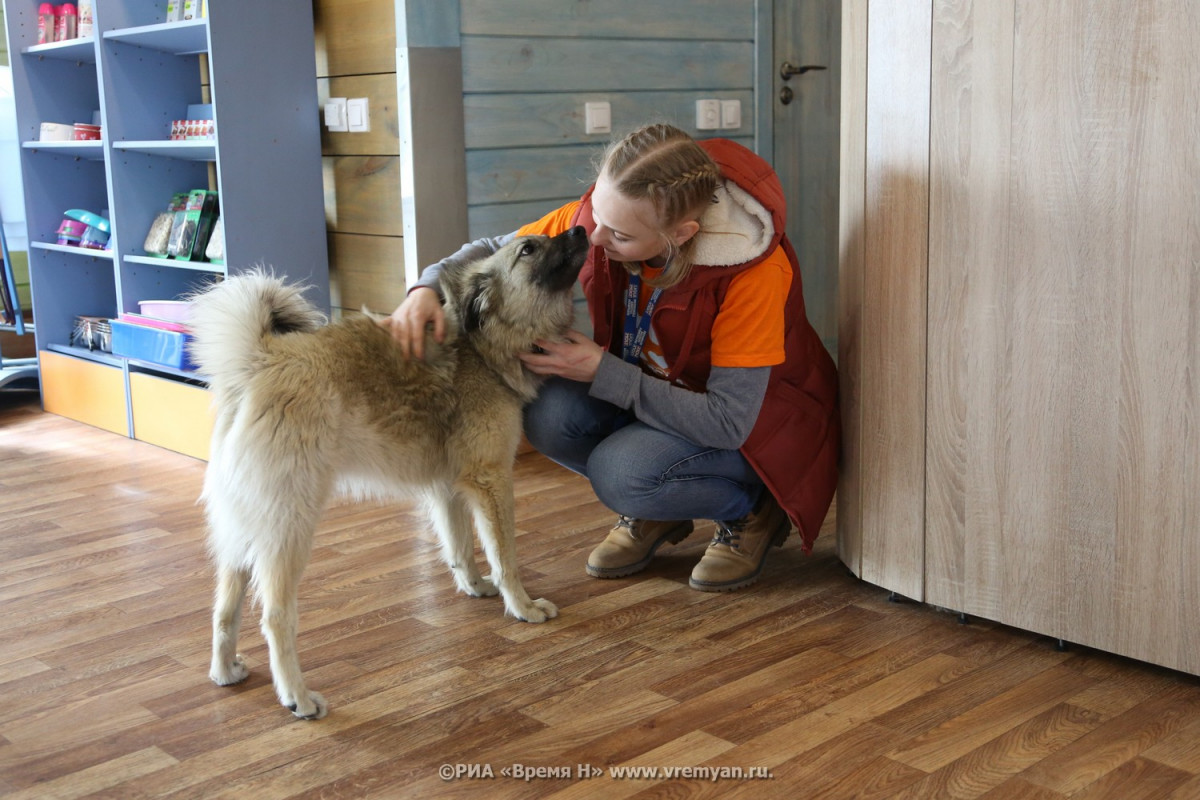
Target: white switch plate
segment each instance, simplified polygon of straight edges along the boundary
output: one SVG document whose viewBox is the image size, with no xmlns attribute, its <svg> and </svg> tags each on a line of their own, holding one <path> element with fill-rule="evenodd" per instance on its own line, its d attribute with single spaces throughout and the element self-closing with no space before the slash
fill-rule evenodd
<svg viewBox="0 0 1200 800">
<path fill-rule="evenodd" d="M 592 134 L 611 133 L 611 113 L 610 102 L 586 102 L 585 107 L 585 133 Z"/>
<path fill-rule="evenodd" d="M 348 128 L 349 132 L 370 132 L 369 109 L 369 103 L 368 98 L 351 98 L 346 101 L 346 108 Z"/>
<path fill-rule="evenodd" d="M 719 100 L 715 99 L 696 100 L 696 126 L 698 130 L 715 130 L 721 128 L 721 105 Z"/>
<path fill-rule="evenodd" d="M 339 98 L 329 98 L 326 102 L 324 108 L 324 115 L 326 128 L 330 131 L 337 132 L 343 132 L 348 130 L 347 121 L 347 102 L 346 98 L 337 97 Z"/>
<path fill-rule="evenodd" d="M 741 127 L 741 104 L 740 100 L 724 100 L 720 101 L 721 109 L 721 128 L 726 129 L 735 129 Z"/>
</svg>

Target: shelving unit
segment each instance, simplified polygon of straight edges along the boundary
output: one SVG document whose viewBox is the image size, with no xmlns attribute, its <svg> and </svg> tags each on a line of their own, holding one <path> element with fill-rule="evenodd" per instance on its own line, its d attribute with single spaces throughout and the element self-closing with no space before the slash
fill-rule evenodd
<svg viewBox="0 0 1200 800">
<path fill-rule="evenodd" d="M 206 18 L 165 23 L 165 0 L 96 0 L 94 37 L 37 46 L 37 2 L 4 4 L 15 92 L 28 231 L 30 279 L 45 410 L 205 457 L 207 445 L 179 447 L 157 432 L 209 427 L 208 419 L 189 398 L 204 392 L 202 376 L 71 346 L 71 333 L 78 315 L 109 317 L 139 310 L 139 301 L 177 299 L 205 283 L 264 264 L 309 286 L 310 300 L 329 310 L 328 269 L 313 26 L 310 6 L 282 0 L 261 0 L 255 3 L 211 3 Z M 152 222 L 175 193 L 201 188 L 218 191 L 225 244 L 224 264 L 158 258 L 145 252 L 143 244 Z M 108 214 L 112 224 L 111 250 L 99 251 L 56 245 L 56 232 L 64 211 L 73 207 Z M 169 141 L 170 121 L 183 118 L 189 105 L 211 102 L 218 138 L 212 142 Z M 92 142 L 39 142 L 41 122 L 90 122 L 98 110 L 103 139 Z"/>
</svg>

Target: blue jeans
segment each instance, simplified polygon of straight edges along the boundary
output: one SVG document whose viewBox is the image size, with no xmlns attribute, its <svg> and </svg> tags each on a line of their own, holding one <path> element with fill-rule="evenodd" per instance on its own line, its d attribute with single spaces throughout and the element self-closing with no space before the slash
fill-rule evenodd
<svg viewBox="0 0 1200 800">
<path fill-rule="evenodd" d="M 751 512 L 764 487 L 761 479 L 739 451 L 703 447 L 638 421 L 631 412 L 588 396 L 588 384 L 553 377 L 544 384 L 537 398 L 525 408 L 525 434 L 534 447 L 557 463 L 589 479 L 598 499 L 615 512 L 634 518 L 652 520 L 710 519 L 732 521 Z"/>
</svg>

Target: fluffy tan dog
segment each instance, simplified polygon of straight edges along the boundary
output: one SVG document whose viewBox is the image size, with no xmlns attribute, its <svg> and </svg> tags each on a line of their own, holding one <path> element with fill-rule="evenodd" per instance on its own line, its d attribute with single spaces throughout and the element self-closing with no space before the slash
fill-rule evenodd
<svg viewBox="0 0 1200 800">
<path fill-rule="evenodd" d="M 535 624 L 558 615 L 555 605 L 544 599 L 531 599 L 520 581 L 516 562 L 512 466 L 520 435 L 522 406 L 535 396 L 539 380 L 516 357 L 536 340 L 560 337 L 572 323 L 572 289 L 588 250 L 586 233 L 579 227 L 556 237 L 519 237 L 488 258 L 442 274 L 448 335 L 442 345 L 427 341 L 425 360 L 406 359 L 383 328 L 366 315 L 328 326 L 298 288 L 261 271 L 226 280 L 194 298 L 192 355 L 212 388 L 217 416 L 203 493 L 210 530 L 209 546 L 217 571 L 210 678 L 220 685 L 235 684 L 249 675 L 236 647 L 246 589 L 251 585 L 262 608 L 261 626 L 268 644 L 274 686 L 281 703 L 302 719 L 319 719 L 327 713 L 327 701 L 304 685 L 296 649 L 298 583 L 309 558 L 318 521 L 335 490 L 362 498 L 419 498 L 425 504 L 458 588 L 471 596 L 502 595 L 507 614 Z M 474 561 L 474 526 L 493 572 L 484 578 Z"/>
</svg>

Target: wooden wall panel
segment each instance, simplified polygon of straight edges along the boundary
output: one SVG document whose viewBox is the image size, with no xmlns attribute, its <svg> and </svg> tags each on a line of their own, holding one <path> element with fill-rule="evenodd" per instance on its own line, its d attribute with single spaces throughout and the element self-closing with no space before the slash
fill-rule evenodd
<svg viewBox="0 0 1200 800">
<path fill-rule="evenodd" d="M 929 0 L 903 4 L 882 0 L 869 0 L 865 47 L 872 55 L 867 82 L 864 209 L 861 220 L 863 243 L 862 305 L 871 312 L 860 317 L 856 343 L 858 358 L 852 428 L 858 435 L 858 462 L 847 466 L 857 471 L 859 515 L 862 529 L 860 577 L 914 599 L 923 599 L 924 515 L 925 360 L 929 153 L 929 70 L 932 6 Z"/>
<path fill-rule="evenodd" d="M 402 240 L 398 237 L 335 233 L 330 233 L 330 252 L 339 265 L 337 281 L 330 287 L 334 305 L 348 312 L 355 312 L 364 308 L 380 314 L 389 314 L 405 297 Z"/>
<path fill-rule="evenodd" d="M 396 72 L 396 30 L 394 5 L 373 0 L 313 0 L 317 58 L 317 76 L 322 77 Z"/>
<path fill-rule="evenodd" d="M 859 377 L 862 369 L 863 297 L 865 274 L 865 254 L 867 74 L 866 48 L 868 0 L 843 0 L 841 38 L 842 91 L 840 111 L 840 131 L 838 329 L 839 398 L 842 424 L 842 461 L 836 499 L 837 544 L 839 558 L 857 575 L 861 576 L 864 535 L 862 504 L 863 427 Z"/>
<path fill-rule="evenodd" d="M 397 204 L 400 195 L 399 182 L 399 158 L 387 156 L 342 156 L 323 159 L 328 231 L 380 235 L 400 235 L 401 225 Z"/>
<path fill-rule="evenodd" d="M 934 7 L 931 119 L 931 152 L 927 441 L 927 601 L 995 618 L 1003 601 L 1003 575 L 1037 553 L 1017 552 L 1003 545 L 1012 534 L 1012 516 L 1003 512 L 1002 487 L 1009 485 L 1003 466 L 1011 438 L 1012 416 L 993 413 L 992 398 L 1011 393 L 1010 366 L 1007 360 L 1002 308 L 1009 308 L 1010 145 L 1015 2 L 1008 0 L 980 3 L 967 0 L 936 0 Z"/>
<path fill-rule="evenodd" d="M 695 89 L 683 91 L 578 92 L 470 93 L 463 98 L 468 148 L 496 148 L 559 145 L 598 144 L 597 135 L 585 133 L 584 104 L 590 101 L 608 101 L 619 132 L 650 121 L 670 122 L 696 136 L 708 134 L 696 129 L 695 101 L 704 97 L 704 90 Z M 743 126 L 732 133 L 741 139 L 752 137 L 755 131 L 754 119 L 748 112 L 753 106 L 753 91 L 746 89 L 723 91 L 722 99 L 738 100 L 743 104 Z"/>
<path fill-rule="evenodd" d="M 398 115 L 395 7 L 366 0 L 314 0 L 319 103 L 323 106 L 328 97 L 365 97 L 369 100 L 371 129 L 368 133 L 330 132 L 322 125 L 322 152 L 327 224 L 329 231 L 330 280 L 335 315 L 344 309 L 356 311 L 363 305 L 362 298 L 374 298 L 377 302 L 403 295 L 404 285 Z M 365 248 L 346 245 L 348 240 L 358 240 L 362 234 L 385 239 Z M 371 258 L 382 259 L 377 263 L 364 263 Z"/>
<path fill-rule="evenodd" d="M 668 121 L 697 136 L 729 135 L 755 147 L 755 116 L 757 5 L 753 0 L 700 0 L 696 2 L 620 0 L 602 4 L 562 3 L 551 0 L 461 0 L 461 14 L 464 123 L 468 166 L 467 190 L 469 238 L 506 232 L 579 195 L 594 177 L 593 155 L 613 138 L 649 121 Z M 742 101 L 742 125 L 738 129 L 702 132 L 695 129 L 695 101 L 707 97 Z M 583 123 L 584 103 L 593 100 L 611 103 L 613 133 L 587 134 Z"/>
<path fill-rule="evenodd" d="M 645 40 L 543 39 L 481 36 L 463 38 L 463 63 L 464 91 L 485 92 L 539 89 L 543 91 L 607 91 L 618 85 L 623 91 L 689 88 L 718 89 L 746 89 L 752 85 L 754 50 L 752 42 L 709 41 L 703 44 L 704 58 L 697 58 L 697 42 L 662 41 L 648 47 Z"/>
<path fill-rule="evenodd" d="M 397 115 L 396 75 L 394 71 L 390 73 L 324 78 L 317 80 L 318 100 L 322 107 L 330 97 L 367 98 L 369 104 L 371 128 L 369 132 L 331 132 L 322 125 L 322 153 L 326 156 L 357 155 L 382 156 L 399 156 L 399 131 Z"/>
<path fill-rule="evenodd" d="M 753 39 L 755 0 L 672 0 L 666 3 L 641 0 L 608 0 L 604 3 L 568 2 L 561 0 L 461 0 L 462 34 L 613 39 L 679 39 L 690 40 Z"/>
</svg>

